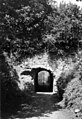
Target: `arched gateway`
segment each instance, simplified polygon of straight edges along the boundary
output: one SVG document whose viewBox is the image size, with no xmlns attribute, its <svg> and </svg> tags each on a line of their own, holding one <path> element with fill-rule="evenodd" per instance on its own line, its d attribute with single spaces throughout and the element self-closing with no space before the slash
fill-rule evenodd
<svg viewBox="0 0 82 119">
<path fill-rule="evenodd" d="M 52 75 L 51 71 L 44 69 L 40 69 L 42 68 L 38 69 L 38 70 L 35 76 L 34 82 L 35 88 L 35 92 L 52 92 L 53 90 L 53 73 Z"/>
</svg>

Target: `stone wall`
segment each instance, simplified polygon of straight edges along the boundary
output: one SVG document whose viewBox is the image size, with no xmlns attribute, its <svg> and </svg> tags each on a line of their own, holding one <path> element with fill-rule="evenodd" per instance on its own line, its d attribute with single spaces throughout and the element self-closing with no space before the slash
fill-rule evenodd
<svg viewBox="0 0 82 119">
<path fill-rule="evenodd" d="M 42 53 L 44 54 L 37 55 L 32 58 L 28 58 L 23 61 L 20 65 L 16 65 L 16 67 L 14 64 L 14 67 L 16 70 L 18 74 L 20 83 L 18 84 L 21 90 L 23 90 L 25 87 L 25 83 L 29 82 L 30 83 L 34 85 L 34 80 L 31 79 L 34 79 L 36 69 L 40 68 L 39 67 L 50 71 L 52 72 L 54 80 L 53 83 L 53 92 L 57 92 L 57 85 L 56 87 L 57 82 L 56 84 L 57 80 L 61 77 L 64 78 L 68 76 L 69 74 L 73 72 L 75 67 L 76 67 L 77 63 L 73 63 L 72 58 L 66 59 L 68 58 L 62 59 L 63 58 L 57 59 L 54 58 L 53 61 L 48 54 L 49 53 Z M 29 75 L 22 75 L 20 74 L 24 71 L 30 72 L 32 72 L 27 74 Z"/>
</svg>

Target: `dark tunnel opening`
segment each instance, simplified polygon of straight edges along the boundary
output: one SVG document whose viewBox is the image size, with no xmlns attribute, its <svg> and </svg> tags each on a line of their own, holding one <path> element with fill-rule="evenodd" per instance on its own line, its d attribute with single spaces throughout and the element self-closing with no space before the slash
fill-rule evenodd
<svg viewBox="0 0 82 119">
<path fill-rule="evenodd" d="M 35 76 L 34 80 L 35 92 L 53 92 L 53 75 L 50 70 L 49 70 L 42 68 L 38 68 L 36 73 Z"/>
</svg>

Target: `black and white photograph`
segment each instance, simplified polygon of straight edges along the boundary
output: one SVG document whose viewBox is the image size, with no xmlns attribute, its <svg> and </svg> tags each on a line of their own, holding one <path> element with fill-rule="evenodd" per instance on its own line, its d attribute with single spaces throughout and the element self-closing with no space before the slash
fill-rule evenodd
<svg viewBox="0 0 82 119">
<path fill-rule="evenodd" d="M 0 119 L 82 119 L 82 0 L 0 0 Z"/>
</svg>

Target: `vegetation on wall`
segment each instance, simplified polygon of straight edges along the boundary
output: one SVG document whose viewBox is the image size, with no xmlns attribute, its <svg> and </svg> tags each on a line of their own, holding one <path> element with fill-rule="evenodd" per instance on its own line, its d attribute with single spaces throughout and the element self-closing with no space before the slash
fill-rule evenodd
<svg viewBox="0 0 82 119">
<path fill-rule="evenodd" d="M 20 2 L 17 0 L 2 0 L 0 3 L 0 34 L 1 32 L 0 41 L 0 49 L 3 51 L 7 52 L 10 57 L 10 53 L 11 54 L 17 59 L 15 60 L 19 60 L 22 58 L 29 57 L 27 56 L 32 56 L 39 53 L 44 52 L 45 50 L 50 53 L 53 53 L 57 55 L 69 54 L 72 52 L 77 52 L 77 50 L 80 46 L 81 49 L 82 44 L 80 43 L 82 36 L 82 13 L 78 6 L 70 3 L 69 4 L 61 3 L 59 7 L 54 6 L 53 8 L 49 3 L 49 1 L 44 0 L 29 0 L 31 1 L 25 0 L 21 0 Z"/>
<path fill-rule="evenodd" d="M 35 54 L 40 53 L 44 51 L 45 44 L 43 43 L 42 38 L 43 34 L 47 31 L 46 30 L 45 22 L 47 18 L 51 11 L 51 9 L 50 5 L 48 5 L 46 0 L 45 1 L 33 0 L 27 1 L 29 0 L 21 0 L 20 2 L 17 0 L 14 1 L 10 0 L 5 0 L 1 2 L 0 7 L 1 24 L 1 34 L 2 34 L 0 39 L 1 43 L 1 49 L 5 51 L 10 55 L 11 52 L 17 59 L 17 57 L 20 61 L 20 58 L 31 56 L 33 56 Z"/>
<path fill-rule="evenodd" d="M 68 55 L 74 52 L 78 52 L 77 51 L 79 47 L 81 48 L 79 44 L 79 41 L 82 40 L 82 15 L 81 11 L 80 11 L 78 6 L 76 5 L 70 4 L 72 3 L 67 4 L 63 4 L 61 3 L 59 7 L 58 7 L 56 12 L 54 11 L 52 18 L 51 16 L 52 20 L 51 24 L 52 30 L 51 28 L 50 35 L 53 37 L 49 39 L 51 41 L 52 39 L 52 43 L 53 42 L 51 47 L 49 48 L 49 52 L 55 53 L 53 52 L 57 51 L 56 55 L 61 54 L 61 55 L 65 54 Z"/>
</svg>

